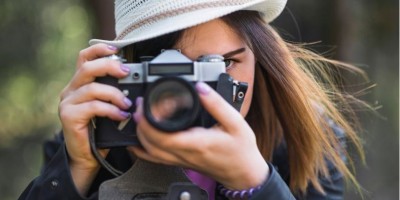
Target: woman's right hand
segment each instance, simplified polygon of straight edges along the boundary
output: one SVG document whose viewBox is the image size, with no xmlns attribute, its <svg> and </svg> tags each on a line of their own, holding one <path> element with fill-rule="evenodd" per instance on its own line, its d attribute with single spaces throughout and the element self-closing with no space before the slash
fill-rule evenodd
<svg viewBox="0 0 400 200">
<path fill-rule="evenodd" d="M 121 121 L 129 117 L 129 113 L 122 111 L 129 108 L 132 104 L 130 100 L 124 96 L 120 90 L 112 86 L 107 85 L 94 82 L 95 78 L 109 75 L 118 78 L 123 78 L 129 74 L 129 69 L 118 61 L 105 58 L 104 57 L 117 53 L 117 48 L 103 44 L 96 44 L 81 51 L 78 58 L 76 72 L 68 84 L 63 90 L 60 96 L 59 115 L 62 124 L 66 147 L 69 157 L 69 165 L 74 183 L 81 195 L 85 195 L 97 173 L 100 167 L 99 164 L 92 154 L 90 148 L 88 130 L 88 125 L 93 117 L 99 116 Z M 101 150 L 101 154 L 105 157 L 108 151 L 106 150 Z"/>
</svg>

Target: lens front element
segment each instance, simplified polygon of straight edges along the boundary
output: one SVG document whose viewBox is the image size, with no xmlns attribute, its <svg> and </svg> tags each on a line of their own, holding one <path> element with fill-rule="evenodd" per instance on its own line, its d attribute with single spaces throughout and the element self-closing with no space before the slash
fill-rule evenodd
<svg viewBox="0 0 400 200">
<path fill-rule="evenodd" d="M 166 78 L 161 78 L 154 82 L 147 92 L 144 99 L 144 113 L 147 120 L 155 127 L 163 131 L 172 132 L 187 129 L 192 125 L 198 115 L 199 109 L 199 99 L 191 83 L 179 77 L 164 77 Z"/>
</svg>

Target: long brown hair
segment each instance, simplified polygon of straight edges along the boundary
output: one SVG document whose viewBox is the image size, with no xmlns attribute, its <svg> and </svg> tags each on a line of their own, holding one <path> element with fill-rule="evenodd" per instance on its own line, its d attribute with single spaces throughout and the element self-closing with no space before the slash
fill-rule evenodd
<svg viewBox="0 0 400 200">
<path fill-rule="evenodd" d="M 293 192 L 305 192 L 309 182 L 320 192 L 324 192 L 318 181 L 318 176 L 330 177 L 325 160 L 331 161 L 342 174 L 358 186 L 357 182 L 345 162 L 341 158 L 341 153 L 347 153 L 340 145 L 339 141 L 329 124 L 332 121 L 344 130 L 347 138 L 353 143 L 360 154 L 363 161 L 364 157 L 363 149 L 359 138 L 356 133 L 355 128 L 351 126 L 356 123 L 355 116 L 348 102 L 349 95 L 342 94 L 333 80 L 330 68 L 339 67 L 351 70 L 362 74 L 362 71 L 353 66 L 336 61 L 327 59 L 297 45 L 286 43 L 271 26 L 264 22 L 261 15 L 257 12 L 251 11 L 238 11 L 222 18 L 247 44 L 253 52 L 257 62 L 255 72 L 255 78 L 252 104 L 246 119 L 255 132 L 259 149 L 266 160 L 271 161 L 274 149 L 284 140 L 287 147 L 290 170 L 290 187 Z M 351 114 L 351 118 L 345 118 L 343 114 Z"/>
<path fill-rule="evenodd" d="M 287 145 L 290 170 L 290 187 L 293 192 L 305 192 L 310 181 L 319 192 L 324 192 L 318 181 L 318 176 L 330 177 L 326 164 L 326 160 L 332 162 L 340 172 L 357 185 L 356 180 L 340 156 L 341 147 L 337 138 L 329 125 L 329 120 L 320 120 L 324 118 L 329 119 L 345 130 L 347 136 L 355 145 L 363 159 L 363 150 L 359 139 L 352 126 L 352 122 L 344 118 L 342 110 L 351 115 L 351 110 L 344 95 L 341 94 L 330 77 L 329 67 L 338 66 L 360 72 L 355 67 L 325 58 L 311 52 L 299 46 L 284 42 L 271 26 L 264 22 L 260 14 L 254 11 L 238 11 L 221 18 L 248 44 L 257 59 L 255 71 L 255 79 L 253 97 L 250 109 L 246 119 L 256 134 L 258 146 L 266 161 L 271 161 L 274 150 L 284 139 Z M 160 37 L 129 45 L 123 49 L 124 57 L 130 62 L 138 62 L 141 55 L 156 56 L 163 49 L 173 48 L 185 31 L 178 31 Z"/>
</svg>

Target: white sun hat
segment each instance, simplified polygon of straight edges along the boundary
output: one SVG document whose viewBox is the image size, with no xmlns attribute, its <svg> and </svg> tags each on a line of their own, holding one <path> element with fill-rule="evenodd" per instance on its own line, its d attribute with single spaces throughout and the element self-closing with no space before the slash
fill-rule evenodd
<svg viewBox="0 0 400 200">
<path fill-rule="evenodd" d="M 90 40 L 89 44 L 92 45 L 99 43 L 103 43 L 120 48 L 141 41 L 153 38 L 176 31 L 188 28 L 223 16 L 241 10 L 249 10 L 258 11 L 262 13 L 267 24 L 277 17 L 284 9 L 287 0 L 115 0 L 115 25 L 116 37 L 113 41 L 94 39 Z"/>
</svg>

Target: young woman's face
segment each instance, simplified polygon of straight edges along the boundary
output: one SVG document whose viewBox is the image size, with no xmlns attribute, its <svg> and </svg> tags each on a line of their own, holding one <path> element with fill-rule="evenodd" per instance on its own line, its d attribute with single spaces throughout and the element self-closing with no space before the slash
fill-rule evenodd
<svg viewBox="0 0 400 200">
<path fill-rule="evenodd" d="M 254 54 L 250 49 L 232 29 L 225 23 L 221 20 L 217 19 L 186 30 L 182 37 L 174 48 L 181 49 L 182 53 L 194 61 L 201 55 L 214 54 L 219 54 L 224 56 L 227 64 L 227 72 L 236 80 L 248 83 L 248 88 L 241 111 L 242 116 L 246 116 L 250 107 L 253 92 L 255 61 Z"/>
</svg>

